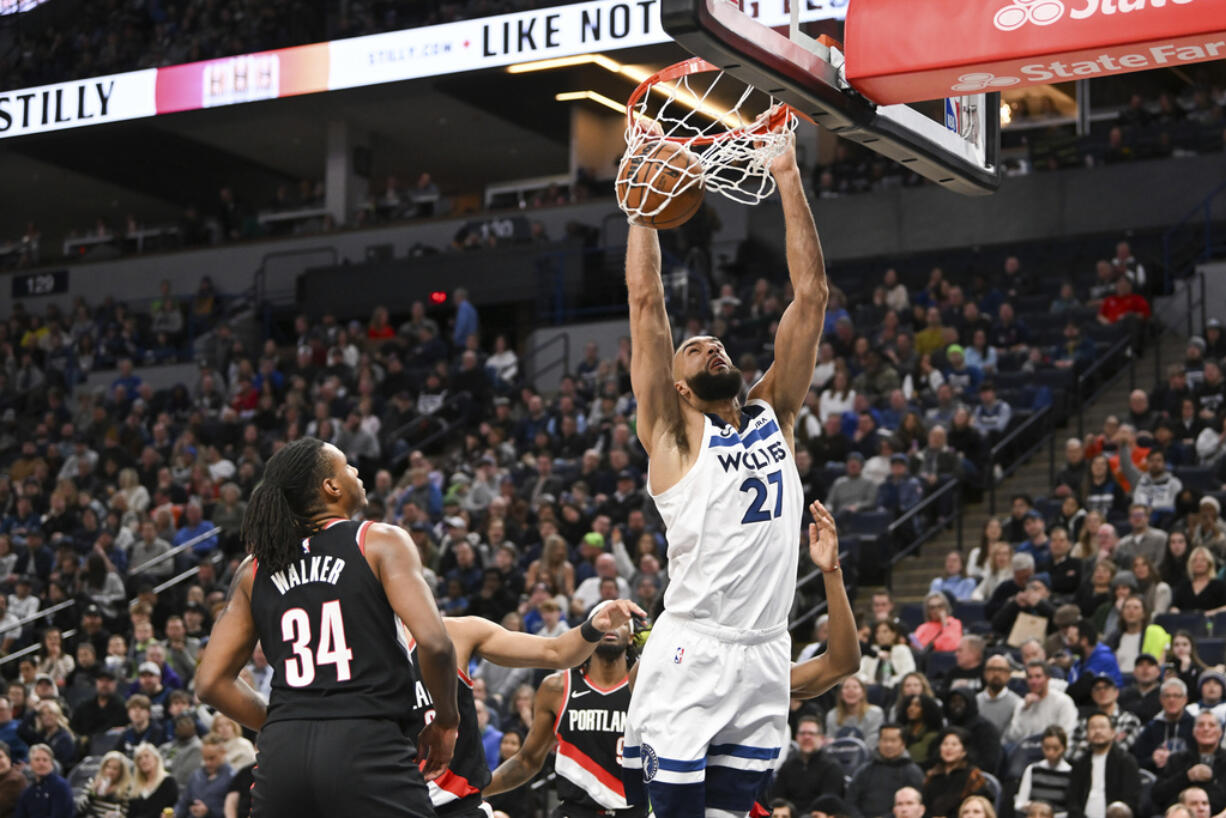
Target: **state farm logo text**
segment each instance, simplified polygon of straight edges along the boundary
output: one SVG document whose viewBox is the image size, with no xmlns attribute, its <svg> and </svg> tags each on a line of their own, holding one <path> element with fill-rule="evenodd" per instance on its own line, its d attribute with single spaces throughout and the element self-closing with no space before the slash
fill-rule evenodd
<svg viewBox="0 0 1226 818">
<path fill-rule="evenodd" d="M 1010 4 L 997 11 L 994 18 L 994 26 L 1002 31 L 1013 31 L 1029 23 L 1039 26 L 1051 25 L 1064 17 L 1066 6 L 1062 0 L 1013 0 Z M 1164 8 L 1169 2 L 1173 5 L 1189 4 L 1194 0 L 1080 0 L 1084 5 L 1069 11 L 1069 18 L 1080 20 L 1099 14 L 1105 15 L 1124 14 L 1142 10 L 1147 7 Z"/>
</svg>

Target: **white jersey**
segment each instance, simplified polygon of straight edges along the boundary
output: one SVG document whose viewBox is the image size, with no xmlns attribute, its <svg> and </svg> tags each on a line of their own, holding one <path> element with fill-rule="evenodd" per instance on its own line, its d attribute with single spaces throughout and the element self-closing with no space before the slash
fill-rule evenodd
<svg viewBox="0 0 1226 818">
<path fill-rule="evenodd" d="M 785 624 L 793 602 L 804 499 L 798 471 L 773 409 L 764 400 L 750 400 L 743 409 L 741 429 L 734 429 L 716 415 L 705 415 L 701 449 L 691 468 L 677 484 L 653 498 L 667 528 L 669 584 L 665 596 L 665 610 L 728 628 L 757 631 Z"/>
</svg>

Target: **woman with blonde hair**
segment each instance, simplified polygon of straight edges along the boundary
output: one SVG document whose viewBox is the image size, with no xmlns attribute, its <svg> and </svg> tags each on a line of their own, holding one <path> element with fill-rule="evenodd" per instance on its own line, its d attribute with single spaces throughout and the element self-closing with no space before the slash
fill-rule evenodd
<svg viewBox="0 0 1226 818">
<path fill-rule="evenodd" d="M 1214 557 L 1208 548 L 1201 546 L 1191 550 L 1187 564 L 1187 579 L 1174 592 L 1170 612 L 1202 612 L 1208 617 L 1226 609 L 1226 583 L 1216 577 L 1216 565 Z"/>
<path fill-rule="evenodd" d="M 232 770 L 239 770 L 255 762 L 256 756 L 254 745 L 247 739 L 242 736 L 241 730 L 236 722 L 223 714 L 219 712 L 215 714 L 209 734 L 214 735 L 221 739 L 225 748 L 226 760 Z"/>
<path fill-rule="evenodd" d="M 127 511 L 142 514 L 148 510 L 150 503 L 150 496 L 148 490 L 140 483 L 138 472 L 133 467 L 126 467 L 119 472 L 118 479 L 119 488 L 111 500 L 111 506 L 114 507 L 116 497 L 122 496 L 125 503 Z"/>
<path fill-rule="evenodd" d="M 128 759 L 119 751 L 110 751 L 104 755 L 97 773 L 77 799 L 77 815 L 87 818 L 126 818 L 129 814 L 129 804 L 131 796 L 131 775 Z"/>
<path fill-rule="evenodd" d="M 876 747 L 879 730 L 884 720 L 884 714 L 881 708 L 868 702 L 867 691 L 863 682 L 855 675 L 844 680 L 838 691 L 835 708 L 827 713 L 826 734 L 833 739 L 854 730 L 859 733 L 859 737 L 870 747 Z"/>
<path fill-rule="evenodd" d="M 574 566 L 569 562 L 567 543 L 561 536 L 555 534 L 546 538 L 541 553 L 541 557 L 530 565 L 525 580 L 525 586 L 531 588 L 538 582 L 544 582 L 552 587 L 554 593 L 565 595 L 568 599 L 574 595 L 575 587 L 575 577 Z"/>
<path fill-rule="evenodd" d="M 64 652 L 62 634 L 59 628 L 53 626 L 45 629 L 40 640 L 42 644 L 41 656 L 37 665 L 37 673 L 51 676 L 58 687 L 62 688 L 66 683 L 67 677 L 75 668 L 75 662 L 72 657 Z"/>
<path fill-rule="evenodd" d="M 1004 543 L 1003 536 L 1003 528 L 999 519 L 995 517 L 989 517 L 984 526 L 981 536 L 980 544 L 972 549 L 966 561 L 966 575 L 981 581 L 987 577 L 991 570 L 990 560 L 993 548 L 998 544 Z"/>
<path fill-rule="evenodd" d="M 997 587 L 1003 582 L 1013 577 L 1012 566 L 1013 548 L 1008 542 L 997 542 L 990 547 L 988 567 L 982 580 L 971 596 L 972 600 L 985 601 L 991 597 Z"/>
<path fill-rule="evenodd" d="M 1089 510 L 1083 521 L 1072 555 L 1083 562 L 1094 557 L 1096 553 L 1095 538 L 1098 531 L 1105 523 L 1105 519 L 1102 513 L 1096 510 Z"/>
<path fill-rule="evenodd" d="M 144 741 L 136 747 L 133 754 L 134 764 L 131 798 L 129 806 L 128 818 L 159 818 L 165 809 L 174 808 L 179 796 L 178 784 L 174 777 L 167 774 L 162 756 L 155 746 Z"/>
<path fill-rule="evenodd" d="M 973 795 L 965 799 L 959 808 L 958 814 L 958 818 L 997 818 L 996 812 L 991 802 L 985 797 L 981 795 Z"/>
<path fill-rule="evenodd" d="M 38 737 L 38 741 L 51 747 L 56 759 L 66 771 L 76 760 L 76 745 L 74 736 L 58 702 L 52 698 L 38 702 L 35 708 L 37 716 L 33 730 Z"/>
</svg>

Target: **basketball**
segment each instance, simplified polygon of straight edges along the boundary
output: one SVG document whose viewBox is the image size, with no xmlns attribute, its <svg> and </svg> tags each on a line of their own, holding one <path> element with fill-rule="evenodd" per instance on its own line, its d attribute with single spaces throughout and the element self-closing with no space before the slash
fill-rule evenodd
<svg viewBox="0 0 1226 818">
<path fill-rule="evenodd" d="M 624 157 L 620 165 L 615 187 L 619 206 L 632 215 L 632 221 L 636 224 L 657 229 L 674 229 L 692 218 L 702 204 L 704 194 L 701 163 L 696 155 L 681 145 L 667 140 L 649 140 Z"/>
</svg>

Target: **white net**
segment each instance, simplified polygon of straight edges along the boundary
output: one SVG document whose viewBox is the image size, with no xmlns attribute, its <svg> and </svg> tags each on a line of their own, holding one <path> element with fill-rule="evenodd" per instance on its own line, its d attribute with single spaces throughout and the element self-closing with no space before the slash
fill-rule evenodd
<svg viewBox="0 0 1226 818">
<path fill-rule="evenodd" d="M 791 109 L 709 64 L 697 68 L 693 60 L 666 69 L 639 87 L 630 101 L 625 135 L 627 147 L 619 177 L 618 194 L 622 209 L 632 218 L 651 218 L 661 213 L 674 198 L 701 184 L 704 190 L 717 192 L 741 204 L 755 205 L 773 194 L 776 183 L 768 168 L 772 160 L 785 151 L 799 121 Z M 650 163 L 648 173 L 635 168 L 626 174 L 625 165 L 639 157 L 668 158 L 659 143 L 662 139 L 692 153 L 701 169 L 685 167 L 687 163 L 675 159 Z M 670 166 L 680 172 L 681 178 L 669 173 Z"/>
</svg>

